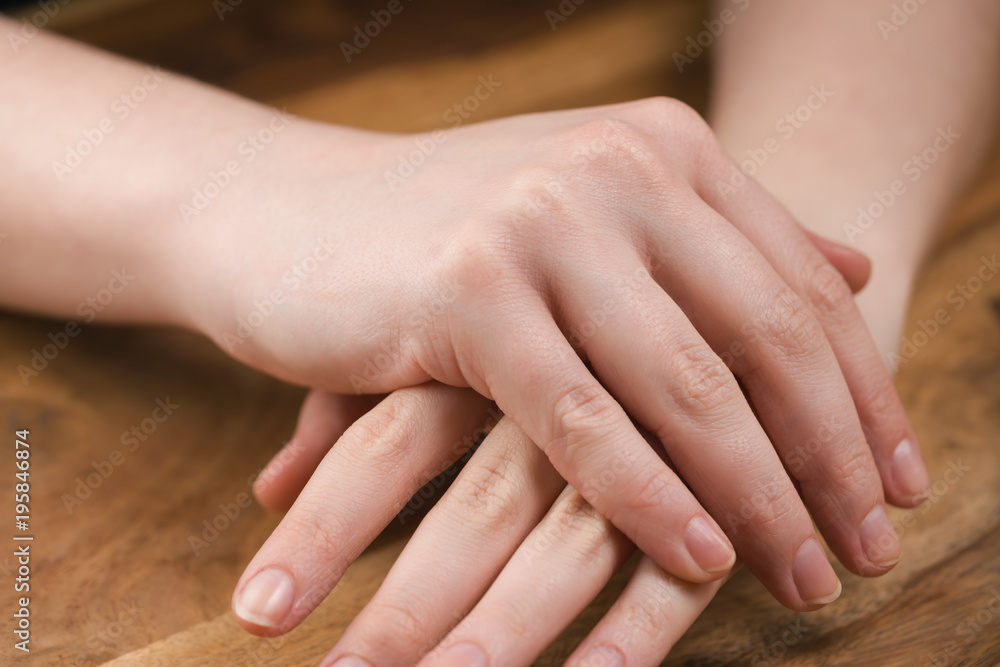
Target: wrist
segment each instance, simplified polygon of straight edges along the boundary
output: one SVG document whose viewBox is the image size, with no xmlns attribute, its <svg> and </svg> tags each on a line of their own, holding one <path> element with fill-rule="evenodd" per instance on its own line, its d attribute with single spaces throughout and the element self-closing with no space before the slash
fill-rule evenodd
<svg viewBox="0 0 1000 667">
<path fill-rule="evenodd" d="M 258 350 L 269 336 L 271 316 L 291 308 L 290 304 L 317 268 L 314 255 L 327 262 L 343 244 L 343 219 L 352 214 L 351 201 L 366 187 L 356 175 L 369 172 L 372 157 L 381 149 L 380 135 L 295 118 L 279 110 L 260 107 L 254 115 L 241 120 L 231 139 L 221 145 L 204 167 L 174 195 L 169 207 L 174 237 L 170 268 L 182 287 L 175 292 L 181 302 L 174 305 L 187 327 L 202 333 L 238 359 L 259 368 L 267 366 Z"/>
<path fill-rule="evenodd" d="M 235 104 L 222 104 L 207 123 L 208 131 L 179 134 L 173 138 L 175 146 L 158 154 L 157 165 L 165 174 L 147 174 L 155 190 L 148 194 L 150 229 L 143 234 L 147 257 L 146 266 L 151 276 L 149 298 L 157 307 L 159 323 L 183 327 L 216 339 L 221 320 L 227 319 L 232 311 L 233 287 L 243 266 L 253 258 L 253 249 L 246 246 L 248 226 L 240 226 L 240 218 L 250 210 L 264 206 L 256 194 L 261 191 L 261 176 L 250 166 L 262 163 L 264 154 L 287 126 L 287 117 L 280 112 L 237 100 Z"/>
</svg>

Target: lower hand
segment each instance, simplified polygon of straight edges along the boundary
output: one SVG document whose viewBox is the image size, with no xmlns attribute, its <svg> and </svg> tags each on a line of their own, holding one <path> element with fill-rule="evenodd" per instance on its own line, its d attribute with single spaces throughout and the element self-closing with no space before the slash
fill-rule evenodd
<svg viewBox="0 0 1000 667">
<path fill-rule="evenodd" d="M 474 664 L 468 651 L 479 650 L 489 664 L 529 665 L 598 593 L 636 548 L 562 479 L 536 446 L 506 417 L 488 435 L 420 525 L 374 597 L 351 624 L 322 664 L 343 667 L 437 664 L 451 650 L 458 651 L 466 664 Z M 470 415 L 487 420 L 485 407 L 471 394 L 433 383 L 391 394 L 355 425 L 331 448 L 359 406 L 356 399 L 315 392 L 309 396 L 293 440 L 258 477 L 254 493 L 268 508 L 282 510 L 301 492 L 301 497 L 249 567 L 236 593 L 251 573 L 275 567 L 290 570 L 288 559 L 295 558 L 297 571 L 315 573 L 317 579 L 298 582 L 325 596 L 328 572 L 340 572 L 427 478 L 403 468 L 404 442 L 425 438 L 451 456 L 461 453 L 449 443 L 467 443 Z M 618 600 L 573 654 L 568 665 L 614 665 L 614 657 L 629 665 L 657 665 L 721 587 L 722 580 L 699 585 L 675 579 L 643 556 Z M 328 531 L 331 514 L 342 530 L 327 548 L 314 548 L 309 537 Z M 375 452 L 353 453 L 375 429 L 390 436 Z M 325 470 L 302 490 L 302 483 L 322 455 L 340 462 L 324 461 Z M 351 506 L 368 502 L 375 521 L 351 511 Z M 342 502 L 364 487 L 372 489 L 371 497 Z M 360 466 L 348 464 L 355 454 L 365 457 Z M 245 627 L 258 632 L 261 626 L 241 620 Z M 337 663 L 343 657 L 364 661 Z"/>
</svg>

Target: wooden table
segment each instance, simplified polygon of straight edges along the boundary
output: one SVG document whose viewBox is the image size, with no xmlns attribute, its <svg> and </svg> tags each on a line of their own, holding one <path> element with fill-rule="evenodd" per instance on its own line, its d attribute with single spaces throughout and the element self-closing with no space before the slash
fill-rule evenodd
<svg viewBox="0 0 1000 667">
<path fill-rule="evenodd" d="M 65 323 L 0 313 L 0 420 L 10 441 L 16 429 L 29 428 L 32 448 L 32 654 L 13 651 L 10 631 L 16 563 L 12 546 L 0 552 L 0 617 L 5 618 L 0 663 L 43 665 L 313 665 L 377 587 L 407 537 L 399 531 L 384 535 L 360 558 L 331 596 L 304 625 L 284 638 L 262 641 L 242 632 L 230 616 L 229 600 L 236 577 L 280 518 L 252 505 L 242 509 L 196 553 L 188 541 L 249 489 L 247 481 L 290 436 L 302 392 L 237 365 L 201 338 L 169 331 L 85 327 L 27 385 L 15 369 L 65 327 Z M 292 0 L 282 3 L 235 3 L 220 21 L 210 0 L 90 0 L 65 6 L 51 22 L 55 29 L 105 48 L 174 69 L 306 116 L 376 129 L 411 131 L 441 126 L 443 112 L 474 90 L 477 76 L 491 74 L 504 86 L 477 109 L 472 120 L 667 93 L 703 107 L 708 72 L 705 57 L 679 75 L 670 55 L 701 29 L 705 6 L 701 2 L 587 1 L 552 30 L 545 12 L 558 9 L 558 0 L 414 3 L 348 65 L 338 45 L 376 4 Z M 1000 460 L 1000 278 L 981 282 L 977 293 L 956 300 L 954 288 L 975 278 L 982 257 L 1000 252 L 1000 155 L 995 155 L 978 184 L 954 214 L 937 252 L 924 269 L 910 312 L 907 334 L 916 353 L 902 365 L 897 382 L 929 457 L 934 488 L 926 507 L 892 515 L 904 539 L 904 560 L 889 576 L 865 582 L 841 570 L 843 599 L 822 612 L 800 616 L 782 608 L 745 572 L 729 583 L 666 662 L 672 665 L 1000 665 Z M 537 663 L 558 664 L 606 608 L 623 582 L 620 576 Z M 12 515 L 13 455 L 0 462 L 4 510 Z M 920 324 L 944 308 L 950 320 L 932 335 L 921 334 Z M 153 419 L 158 402 L 176 405 L 162 423 Z M 135 425 L 145 439 L 121 440 Z"/>
</svg>

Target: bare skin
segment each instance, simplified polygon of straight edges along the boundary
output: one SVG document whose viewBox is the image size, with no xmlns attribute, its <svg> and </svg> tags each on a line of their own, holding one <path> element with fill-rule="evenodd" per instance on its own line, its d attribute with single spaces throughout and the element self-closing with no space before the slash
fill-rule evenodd
<svg viewBox="0 0 1000 667">
<path fill-rule="evenodd" d="M 717 587 L 733 557 L 707 548 L 717 520 L 744 498 L 766 493 L 775 521 L 760 515 L 746 528 L 730 527 L 725 537 L 782 602 L 797 609 L 817 608 L 840 589 L 823 555 L 799 559 L 815 538 L 805 508 L 811 510 L 843 563 L 863 575 L 885 572 L 898 556 L 898 543 L 871 527 L 886 494 L 896 504 L 917 503 L 927 482 L 916 444 L 874 346 L 849 298 L 850 255 L 810 239 L 775 200 L 751 180 L 724 197 L 717 187 L 738 169 L 721 148 L 737 154 L 760 116 L 771 120 L 767 106 L 727 125 L 723 101 L 714 115 L 723 144 L 684 107 L 665 100 L 500 121 L 454 133 L 439 158 L 391 197 L 375 189 L 372 175 L 414 141 L 279 119 L 271 111 L 175 78 L 160 83 L 136 112 L 51 194 L 51 161 L 103 117 L 108 102 L 150 74 L 41 36 L 3 69 L 15 102 L 2 111 L 9 126 L 46 128 L 5 144 L 8 170 L 0 190 L 20 252 L 1 268 L 6 305 L 65 317 L 123 261 L 136 261 L 136 282 L 106 309 L 106 321 L 173 323 L 203 331 L 244 361 L 284 378 L 329 391 L 357 390 L 351 375 L 367 381 L 364 391 L 383 392 L 434 378 L 497 400 L 516 424 L 502 426 L 513 442 L 539 443 L 546 463 L 584 492 L 559 501 L 596 518 L 586 526 L 606 526 L 608 559 L 592 586 L 631 548 L 618 529 L 673 574 Z M 304 526 L 322 540 L 311 550 L 282 551 L 276 538 L 263 548 L 237 588 L 237 604 L 251 576 L 275 568 L 298 583 L 281 614 L 241 616 L 246 628 L 266 634 L 285 631 L 300 621 L 336 581 L 317 572 L 342 571 L 365 544 L 336 549 L 344 524 L 320 521 L 336 505 L 321 489 L 344 466 L 334 448 L 310 483 L 329 504 L 301 502 L 278 531 Z M 540 193 L 550 178 L 573 164 L 576 146 L 594 149 L 542 223 L 514 216 L 499 222 L 507 237 L 468 214 L 388 249 L 382 225 L 405 216 L 436 218 L 475 209 L 454 201 L 424 201 L 421 193 L 443 191 L 435 182 L 448 182 L 459 191 L 502 193 L 517 202 Z M 273 321 L 232 345 L 233 321 L 251 311 L 296 262 L 332 237 L 345 254 L 285 308 L 297 338 Z M 586 595 L 567 598 L 522 656 L 483 642 L 526 578 L 516 569 L 493 594 L 483 597 L 474 620 L 445 639 L 444 646 L 472 643 L 496 662 L 521 663 Z M 348 344 L 387 315 L 362 307 L 348 281 L 359 274 L 385 288 L 386 311 L 416 314 L 451 284 L 473 284 L 488 300 L 459 298 L 447 317 L 409 330 L 412 320 L 388 322 L 402 337 Z M 176 222 L 191 194 L 244 140 L 266 127 L 282 135 L 196 219 L 197 232 Z M 643 282 L 606 296 L 625 305 L 617 321 L 586 340 L 561 339 L 556 330 L 579 328 L 591 298 L 606 284 L 574 270 L 582 256 L 599 276 L 640 277 Z M 796 451 L 782 444 L 821 432 L 807 406 L 834 404 L 840 417 L 821 456 L 807 457 L 803 503 L 780 471 Z M 711 436 L 698 412 L 708 406 L 726 416 L 741 448 L 727 453 L 760 468 L 709 466 L 694 445 Z M 678 350 L 698 350 L 693 375 L 664 366 L 669 402 L 649 401 L 663 393 L 628 378 L 648 377 L 650 360 L 681 331 L 689 337 Z M 422 279 L 417 302 L 397 301 L 405 289 L 365 260 L 390 253 L 405 267 L 409 254 L 444 258 Z M 717 302 L 709 304 L 681 278 L 698 275 L 713 253 L 750 258 L 738 274 L 704 275 Z M 979 153 L 957 145 L 939 172 L 952 186 L 926 203 L 944 208 Z M 510 298 L 521 327 L 493 342 L 479 333 L 480 313 L 492 313 Z M 626 410 L 651 431 L 697 494 L 690 498 L 625 415 Z M 427 386 L 448 395 L 410 415 L 432 420 L 458 405 L 482 407 L 481 398 Z M 600 189 L 632 188 L 639 228 L 626 225 Z M 311 206 L 296 210 L 298 234 L 275 233 L 265 210 L 288 211 L 289 194 Z M 773 447 L 735 392 L 730 368 L 748 386 L 754 406 L 776 441 Z M 601 241 L 599 255 L 573 243 L 567 263 L 552 251 L 581 230 Z M 802 395 L 803 423 L 783 423 L 773 405 Z M 372 159 L 371 168 L 345 171 L 324 162 L 315 145 L 327 146 L 354 167 Z M 596 483 L 623 450 L 630 462 L 610 489 Z M 711 590 L 686 585 L 676 604 L 692 612 Z M 489 175 L 490 188 L 467 176 L 485 144 L 502 150 L 470 171 Z M 731 485 L 747 476 L 776 474 L 782 488 Z M 352 316 L 329 342 L 330 302 Z M 28 270 L 38 256 L 61 269 L 37 280 Z M 389 361 L 374 378 L 363 367 L 387 346 Z M 280 175 L 302 163 L 314 165 L 307 178 L 284 182 Z M 793 332 L 771 326 L 780 314 L 804 317 Z M 589 360 L 612 394 L 598 389 L 576 354 Z M 739 85 L 722 78 L 719 100 L 738 99 Z M 743 340 L 737 333 L 745 323 L 759 322 L 764 334 Z M 819 211 L 827 188 L 817 179 L 816 200 L 789 186 Z M 545 507 L 549 485 L 528 486 L 537 507 Z M 411 443 L 414 456 L 435 460 L 429 443 Z M 650 564 L 636 574 L 672 582 Z M 734 341 L 747 351 L 720 365 Z M 388 510 L 356 516 L 377 525 Z M 653 497 L 630 497 L 629 489 L 656 489 Z M 644 341 L 629 336 L 645 330 L 665 332 Z M 698 245 L 708 229 L 720 244 Z M 982 102 L 969 92 L 958 109 Z M 663 201 L 686 204 L 663 215 Z M 440 234 L 438 247 L 414 242 Z M 489 271 L 522 277 L 497 282 Z M 895 456 L 904 441 L 910 453 L 904 461 Z M 963 56 L 981 58 L 985 43 Z M 691 378 L 670 390 L 670 377 Z M 360 230 L 346 221 L 374 220 Z M 573 550 L 572 530 L 561 542 Z M 762 66 L 758 77 L 779 74 Z"/>
<path fill-rule="evenodd" d="M 848 2 L 809 7 L 790 1 L 759 4 L 720 37 L 712 122 L 727 150 L 741 163 L 778 133 L 776 122 L 808 101 L 811 86 L 825 83 L 832 96 L 754 170 L 758 178 L 812 230 L 861 249 L 874 260 L 874 274 L 857 301 L 885 359 L 891 362 L 914 275 L 948 206 L 961 191 L 988 146 L 996 100 L 998 11 L 988 2 L 925 6 L 905 30 L 869 33 L 880 19 L 891 16 L 890 3 Z M 410 663 L 414 650 L 440 660 L 444 647 L 454 647 L 466 664 L 526 664 L 573 618 L 633 549 L 616 530 L 569 490 L 559 493 L 557 479 L 539 471 L 540 460 L 520 460 L 514 429 L 500 425 L 468 464 L 470 484 L 456 484 L 425 520 L 375 598 L 355 620 L 323 663 L 394 665 Z M 623 594 L 568 661 L 568 665 L 658 665 L 722 584 L 691 584 L 675 579 L 644 556 Z M 294 437 L 299 453 L 270 468 L 255 489 L 262 504 L 285 512 L 302 487 L 292 475 L 305 479 L 347 424 L 298 437 L 316 415 L 338 415 L 341 397 L 316 394 Z M 897 179 L 906 179 L 907 190 L 872 225 L 859 219 L 858 206 L 867 207 Z M 942 125 L 965 138 L 948 147 L 929 170 L 912 159 L 935 145 Z M 453 587 L 433 574 L 445 562 L 465 586 Z M 429 592 L 465 590 L 428 607 Z M 493 549 L 485 554 L 472 547 L 492 536 Z M 539 551 L 552 554 L 553 570 L 547 569 Z M 477 500 L 493 509 L 483 512 L 471 511 Z M 905 165 L 921 170 L 917 180 L 903 170 Z M 868 276 L 855 274 L 852 284 L 858 289 Z M 477 480 L 492 480 L 484 492 Z M 719 2 L 716 16 L 730 4 Z"/>
<path fill-rule="evenodd" d="M 238 359 L 288 381 L 331 392 L 381 393 L 434 380 L 494 399 L 583 497 L 667 571 L 692 582 L 724 577 L 738 554 L 783 604 L 798 609 L 816 608 L 836 597 L 841 585 L 818 545 L 810 510 L 842 561 L 859 574 L 878 574 L 893 566 L 900 548 L 884 513 L 885 497 L 910 504 L 921 494 L 905 476 L 927 477 L 918 455 L 903 476 L 884 466 L 891 450 L 915 438 L 840 271 L 782 206 L 752 180 L 734 197 L 722 197 L 715 186 L 736 168 L 705 122 L 688 107 L 669 98 L 517 117 L 416 137 L 377 134 L 297 120 L 184 79 L 162 74 L 41 34 L 15 53 L 4 55 L 5 125 L 24 129 L 4 145 L 6 169 L 0 191 L 12 221 L 1 298 L 7 305 L 65 317 L 116 270 L 135 277 L 101 313 L 104 321 L 173 323 L 202 332 Z M 242 590 L 273 554 L 267 544 L 239 586 L 237 609 L 245 623 L 267 633 L 287 631 L 308 614 L 319 599 L 309 594 L 318 572 L 337 572 L 351 550 L 331 554 L 344 524 L 315 511 L 303 523 L 303 550 L 316 556 L 271 566 L 270 583 L 294 590 L 284 607 L 259 607 L 262 588 Z M 401 184 L 383 177 L 399 156 L 428 140 L 441 144 L 429 161 Z M 718 522 L 759 497 L 760 511 L 723 529 Z M 677 468 L 668 467 L 631 420 L 653 433 Z M 861 415 L 855 405 L 873 394 L 886 399 Z M 123 93 L 136 99 L 146 93 L 129 113 L 116 109 Z M 802 449 L 814 437 L 827 444 L 813 452 Z M 55 269 L 37 276 L 38 261 Z"/>
</svg>

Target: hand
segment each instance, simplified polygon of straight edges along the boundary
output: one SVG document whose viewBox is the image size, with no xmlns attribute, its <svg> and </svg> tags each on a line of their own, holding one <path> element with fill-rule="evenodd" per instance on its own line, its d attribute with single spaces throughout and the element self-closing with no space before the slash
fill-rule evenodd
<svg viewBox="0 0 1000 667">
<path fill-rule="evenodd" d="M 728 200 L 714 187 L 736 169 L 697 114 L 673 101 L 655 100 L 601 108 L 514 118 L 453 131 L 414 174 L 390 192 L 382 174 L 427 137 L 376 137 L 308 124 L 291 128 L 253 175 L 218 198 L 209 227 L 211 257 L 188 259 L 236 284 L 235 312 L 204 308 L 203 328 L 238 358 L 286 379 L 332 391 L 382 392 L 434 379 L 490 397 L 541 447 L 560 474 L 666 571 L 691 581 L 711 581 L 731 569 L 735 557 L 713 516 L 721 522 L 741 557 L 781 602 L 795 609 L 814 609 L 836 597 L 840 584 L 819 546 L 806 505 L 841 562 L 860 575 L 881 574 L 897 561 L 900 546 L 885 515 L 879 472 L 891 501 L 912 505 L 926 488 L 926 473 L 898 398 L 858 315 L 847 284 L 782 208 L 751 181 Z M 249 337 L 234 343 L 236 314 L 250 322 L 255 302 L 277 291 L 282 301 Z M 656 435 L 687 485 L 646 444 L 628 415 Z M 317 247 L 336 254 L 294 282 Z M 295 591 L 295 616 L 283 617 L 281 630 L 308 612 Z M 294 231 L 273 222 L 274 210 L 295 221 Z M 910 457 L 892 458 L 903 440 Z"/>
<path fill-rule="evenodd" d="M 562 479 L 543 455 L 509 419 L 504 418 L 487 436 L 416 531 L 375 596 L 351 624 L 322 664 L 341 667 L 377 665 L 437 664 L 449 648 L 469 643 L 487 656 L 487 664 L 528 665 L 593 598 L 634 551 L 634 546 Z M 346 568 L 345 555 L 359 551 L 373 535 L 370 523 L 357 522 L 347 505 L 328 504 L 350 498 L 351 489 L 362 488 L 370 471 L 392 470 L 380 488 L 400 489 L 401 494 L 373 494 L 372 516 L 384 517 L 418 489 L 424 479 L 393 465 L 392 444 L 427 438 L 427 449 L 446 431 L 460 443 L 459 431 L 448 426 L 466 420 L 467 409 L 454 390 L 434 383 L 393 393 L 353 427 L 332 451 L 360 446 L 372 424 L 396 424 L 386 430 L 396 439 L 354 467 L 350 451 L 324 461 L 319 476 L 330 486 L 311 483 L 246 571 L 288 567 L 292 557 L 307 571 L 319 573 Z M 643 556 L 619 600 L 576 651 L 568 664 L 586 666 L 623 664 L 656 666 L 714 595 L 722 581 L 694 585 L 669 576 Z M 352 399 L 316 392 L 306 402 L 295 436 L 259 477 L 254 491 L 264 505 L 281 511 L 298 495 L 317 455 L 323 456 L 346 428 L 344 414 L 353 412 Z M 301 549 L 302 538 L 333 514 L 348 520 L 341 542 L 325 550 Z M 338 663 L 346 655 L 364 662 Z M 464 650 L 462 664 L 476 664 Z"/>
<path fill-rule="evenodd" d="M 596 566 L 595 552 L 618 565 L 634 548 L 569 486 L 544 519 L 563 482 L 518 428 L 505 419 L 486 439 L 435 510 L 425 520 L 388 580 L 331 654 L 346 652 L 364 655 L 378 664 L 400 662 L 431 648 L 454 622 L 466 615 L 501 569 L 506 573 L 489 604 L 484 600 L 468 618 L 486 617 L 485 628 L 509 614 L 507 602 L 517 611 L 523 590 L 536 597 L 534 577 L 523 572 L 526 563 L 535 575 L 553 570 L 569 577 L 562 592 L 558 583 L 548 588 L 557 600 L 576 594 L 580 604 L 579 576 L 589 573 L 599 591 L 611 571 Z M 253 489 L 260 503 L 274 511 L 292 511 L 247 568 L 234 596 L 234 611 L 246 629 L 266 633 L 281 622 L 284 606 L 293 603 L 287 592 L 255 594 L 239 603 L 247 582 L 263 570 L 312 572 L 296 584 L 315 598 L 323 598 L 344 570 L 384 526 L 394 512 L 440 469 L 452 463 L 486 432 L 462 433 L 461 426 L 471 414 L 485 420 L 482 401 L 471 413 L 463 400 L 476 397 L 433 384 L 395 392 L 377 406 L 375 397 L 342 396 L 314 390 L 305 400 L 294 435 L 257 478 Z M 678 581 L 644 557 L 627 592 L 581 648 L 606 645 L 605 634 L 618 642 L 617 649 L 632 662 L 646 657 L 657 663 L 689 623 L 661 627 L 654 623 L 641 633 L 623 633 L 619 626 L 624 615 L 630 628 L 638 620 L 656 620 L 653 611 L 679 604 L 696 616 L 718 585 L 696 585 Z M 870 268 L 855 254 L 816 238 L 812 239 L 857 291 L 866 283 Z M 433 578 L 456 571 L 475 582 L 461 588 L 462 600 L 441 597 Z M 414 476 L 407 462 L 393 457 L 433 447 L 436 438 L 441 457 Z M 519 643 L 525 655 L 544 647 L 567 620 L 547 612 L 537 617 L 550 623 L 533 643 Z M 355 452 L 372 435 L 382 445 L 355 462 Z M 300 504 L 292 506 L 317 468 L 323 469 Z M 425 614 L 425 599 L 442 603 L 430 618 Z M 423 487 L 432 491 L 443 484 L 443 473 Z M 301 541 L 313 542 L 322 537 L 318 549 L 299 549 Z M 506 636 L 498 631 L 485 629 L 485 636 Z M 656 591 L 651 612 L 646 598 Z M 335 454 L 329 452 L 347 431 Z M 364 515 L 365 504 L 377 522 Z M 454 580 L 441 590 L 456 589 Z M 403 618 L 389 623 L 385 616 Z M 427 596 L 412 593 L 427 589 Z"/>
</svg>

